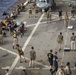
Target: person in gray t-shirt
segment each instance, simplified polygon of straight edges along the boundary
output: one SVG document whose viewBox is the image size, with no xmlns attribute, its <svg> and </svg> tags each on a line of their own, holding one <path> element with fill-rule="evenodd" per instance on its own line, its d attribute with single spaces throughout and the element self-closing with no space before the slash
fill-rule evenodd
<svg viewBox="0 0 76 75">
<path fill-rule="evenodd" d="M 36 58 L 36 52 L 34 51 L 34 47 L 31 47 L 30 56 L 29 68 L 30 67 L 34 67 L 34 62 Z"/>
</svg>

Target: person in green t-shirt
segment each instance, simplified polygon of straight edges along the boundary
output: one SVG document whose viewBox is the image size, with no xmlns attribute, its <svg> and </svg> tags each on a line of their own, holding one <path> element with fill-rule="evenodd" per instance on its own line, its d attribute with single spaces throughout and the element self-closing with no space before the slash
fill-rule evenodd
<svg viewBox="0 0 76 75">
<path fill-rule="evenodd" d="M 18 38 L 16 30 L 14 30 L 13 37 L 13 50 L 16 46 L 17 43 L 18 45 Z"/>
<path fill-rule="evenodd" d="M 18 44 L 16 44 L 16 48 L 18 51 L 18 53 L 20 57 L 20 63 L 22 63 L 22 59 L 24 59 L 26 63 L 26 57 L 25 59 L 24 53 L 21 46 Z"/>
<path fill-rule="evenodd" d="M 29 68 L 30 67 L 34 67 L 35 63 L 34 65 L 34 62 L 36 58 L 36 52 L 34 51 L 34 47 L 31 47 L 30 56 Z"/>
<path fill-rule="evenodd" d="M 38 11 L 39 13 L 38 7 L 35 7 L 35 19 L 38 15 Z"/>
<path fill-rule="evenodd" d="M 29 18 L 33 17 L 32 16 L 32 8 L 29 8 Z"/>
<path fill-rule="evenodd" d="M 53 59 L 54 55 L 52 54 L 52 50 L 49 50 L 51 51 L 47 54 L 48 60 L 50 64 L 50 71 L 52 71 L 53 67 Z"/>
<path fill-rule="evenodd" d="M 59 51 L 60 51 L 62 46 L 63 40 L 63 36 L 61 31 L 57 38 L 57 41 L 59 45 Z"/>
</svg>

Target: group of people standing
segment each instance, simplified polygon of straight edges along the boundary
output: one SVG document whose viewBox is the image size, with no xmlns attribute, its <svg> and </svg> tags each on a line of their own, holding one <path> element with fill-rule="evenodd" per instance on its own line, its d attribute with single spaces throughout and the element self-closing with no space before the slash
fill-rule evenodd
<svg viewBox="0 0 76 75">
<path fill-rule="evenodd" d="M 17 49 L 18 53 L 20 57 L 20 63 L 24 62 L 23 61 L 23 59 L 24 59 L 26 63 L 26 59 L 22 48 L 18 43 L 18 36 L 16 30 L 14 30 L 13 37 L 13 49 Z M 34 51 L 34 47 L 31 47 L 30 56 L 29 68 L 30 67 L 34 67 L 34 61 L 36 58 L 36 52 Z M 23 32 L 22 35 L 24 34 Z"/>
<path fill-rule="evenodd" d="M 34 14 L 36 19 L 36 17 L 37 17 L 39 12 L 39 8 L 36 6 L 34 7 L 30 7 L 28 11 L 29 11 L 29 18 L 33 18 L 32 14 L 33 16 L 33 9 L 35 13 L 36 14 Z"/>
<path fill-rule="evenodd" d="M 64 15 L 64 24 L 67 28 L 68 26 L 68 25 L 70 22 L 69 16 L 68 12 L 65 12 Z M 75 9 L 76 8 L 72 7 L 71 12 L 71 18 L 75 18 L 75 12 L 76 14 L 75 10 Z M 59 17 L 61 21 L 62 19 L 62 17 L 63 13 L 61 9 L 59 12 Z"/>
<path fill-rule="evenodd" d="M 67 12 L 64 13 L 64 17 L 63 14 L 62 10 L 59 10 L 58 14 L 59 16 L 59 20 L 65 19 L 64 20 L 64 24 L 67 28 L 68 27 L 69 21 L 69 17 Z M 47 23 L 52 21 L 52 16 L 53 18 L 51 10 L 48 10 L 46 14 L 47 19 Z"/>
<path fill-rule="evenodd" d="M 32 68 L 30 67 L 34 68 L 35 66 L 35 62 L 34 62 L 36 58 L 36 53 L 33 46 L 32 45 L 30 52 L 29 53 L 30 57 L 29 68 Z M 16 44 L 16 48 L 18 52 L 20 59 L 20 63 L 24 62 L 23 61 L 27 62 L 26 59 L 26 58 L 23 51 L 22 47 L 18 44 Z"/>
<path fill-rule="evenodd" d="M 62 67 L 58 68 L 59 57 L 58 59 L 57 53 L 56 51 L 54 55 L 52 52 L 52 50 L 49 50 L 51 51 L 47 54 L 48 60 L 50 64 L 50 69 L 51 75 L 54 75 L 52 74 L 56 73 L 56 75 L 71 75 L 72 71 L 71 73 L 70 62 L 67 62 L 66 65 L 65 69 L 62 65 L 60 66 Z"/>
<path fill-rule="evenodd" d="M 76 37 L 74 33 L 73 32 L 70 38 L 70 48 L 71 50 L 75 50 L 76 49 L 76 45 L 75 40 L 76 42 Z M 62 48 L 62 45 L 64 41 L 64 37 L 61 31 L 60 33 L 57 37 L 57 41 L 59 46 L 59 52 Z"/>
</svg>

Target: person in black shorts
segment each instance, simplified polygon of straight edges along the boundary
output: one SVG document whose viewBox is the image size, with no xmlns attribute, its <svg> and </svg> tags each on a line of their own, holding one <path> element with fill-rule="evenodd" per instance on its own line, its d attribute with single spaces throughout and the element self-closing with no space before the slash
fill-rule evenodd
<svg viewBox="0 0 76 75">
<path fill-rule="evenodd" d="M 59 17 L 61 21 L 62 19 L 62 10 L 59 11 Z"/>
<path fill-rule="evenodd" d="M 23 53 L 22 48 L 23 47 L 19 46 L 19 44 L 16 44 L 16 48 L 18 51 L 20 58 L 20 63 L 22 63 L 22 58 L 25 59 L 25 63 L 26 61 L 25 56 L 24 55 L 24 51 Z"/>
<path fill-rule="evenodd" d="M 52 50 L 49 50 L 51 51 L 47 54 L 48 60 L 50 64 L 50 71 L 52 71 L 53 67 L 53 57 Z"/>
<path fill-rule="evenodd" d="M 21 39 L 24 34 L 24 24 L 25 23 L 21 22 L 20 31 L 21 35 Z"/>
<path fill-rule="evenodd" d="M 58 63 L 59 59 L 58 58 L 57 53 L 56 51 L 53 57 L 53 65 L 54 67 L 52 71 L 51 70 L 51 75 L 52 75 L 56 72 L 58 71 Z"/>
</svg>

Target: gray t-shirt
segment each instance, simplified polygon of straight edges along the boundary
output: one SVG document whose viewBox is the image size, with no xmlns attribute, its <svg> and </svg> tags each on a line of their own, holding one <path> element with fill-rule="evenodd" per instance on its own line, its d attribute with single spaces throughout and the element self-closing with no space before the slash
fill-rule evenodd
<svg viewBox="0 0 76 75">
<path fill-rule="evenodd" d="M 31 49 L 30 54 L 31 59 L 35 60 L 36 56 L 36 53 L 33 49 L 32 51 Z"/>
</svg>

